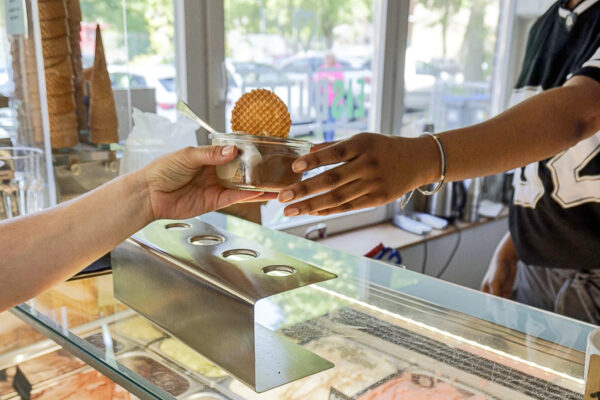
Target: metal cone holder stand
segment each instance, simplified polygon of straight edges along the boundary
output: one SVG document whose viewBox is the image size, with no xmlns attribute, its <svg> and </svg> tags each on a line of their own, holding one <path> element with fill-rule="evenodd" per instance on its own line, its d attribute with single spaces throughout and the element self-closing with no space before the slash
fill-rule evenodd
<svg viewBox="0 0 600 400">
<path fill-rule="evenodd" d="M 255 317 L 257 302 L 270 296 L 337 277 L 335 275 L 291 257 L 237 237 L 196 219 L 178 221 L 162 220 L 152 223 L 118 246 L 112 253 L 114 292 L 117 298 L 258 392 L 264 391 L 333 367 L 332 363 L 314 354 L 281 335 L 257 323 Z"/>
</svg>

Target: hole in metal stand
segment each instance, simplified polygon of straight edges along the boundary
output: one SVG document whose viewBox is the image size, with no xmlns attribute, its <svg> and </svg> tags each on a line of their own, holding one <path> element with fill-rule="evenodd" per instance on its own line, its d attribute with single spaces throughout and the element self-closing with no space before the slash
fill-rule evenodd
<svg viewBox="0 0 600 400">
<path fill-rule="evenodd" d="M 191 225 L 187 223 L 177 222 L 179 223 L 170 223 L 165 225 L 165 229 L 170 230 L 179 230 L 190 229 L 191 227 Z"/>
<path fill-rule="evenodd" d="M 271 265 L 264 267 L 262 270 L 266 275 L 276 277 L 283 277 L 291 275 L 295 273 L 297 271 L 293 267 L 285 265 Z"/>
<path fill-rule="evenodd" d="M 221 236 L 215 235 L 199 235 L 188 238 L 189 242 L 194 245 L 204 246 L 207 245 L 213 245 L 224 242 L 225 238 Z"/>
<path fill-rule="evenodd" d="M 237 261 L 247 260 L 250 259 L 257 258 L 259 254 L 255 251 L 250 249 L 232 249 L 223 252 L 221 257 Z"/>
</svg>

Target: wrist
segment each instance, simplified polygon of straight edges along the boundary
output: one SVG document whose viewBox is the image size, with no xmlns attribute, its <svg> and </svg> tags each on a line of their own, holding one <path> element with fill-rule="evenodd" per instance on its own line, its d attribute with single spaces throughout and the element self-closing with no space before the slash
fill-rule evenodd
<svg viewBox="0 0 600 400">
<path fill-rule="evenodd" d="M 417 138 L 411 139 L 414 143 L 414 156 L 417 168 L 418 183 L 416 187 L 439 182 L 442 174 L 442 157 L 440 153 L 440 150 L 434 138 L 429 135 L 423 135 Z"/>
<path fill-rule="evenodd" d="M 127 190 L 126 198 L 131 199 L 132 212 L 139 218 L 140 223 L 144 226 L 151 222 L 155 219 L 149 187 L 147 178 L 143 168 L 135 172 L 123 176 L 125 186 L 125 190 Z"/>
</svg>

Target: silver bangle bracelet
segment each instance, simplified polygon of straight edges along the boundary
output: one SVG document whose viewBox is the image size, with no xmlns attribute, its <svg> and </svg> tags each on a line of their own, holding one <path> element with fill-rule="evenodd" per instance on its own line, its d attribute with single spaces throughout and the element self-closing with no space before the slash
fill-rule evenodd
<svg viewBox="0 0 600 400">
<path fill-rule="evenodd" d="M 418 188 L 417 190 L 422 194 L 426 196 L 430 196 L 436 193 L 441 189 L 445 182 L 447 167 L 446 153 L 443 145 L 438 135 L 431 133 L 426 132 L 424 135 L 428 135 L 432 137 L 435 141 L 439 149 L 441 158 L 441 174 L 440 179 L 436 187 L 431 190 L 432 191 L 424 190 Z"/>
<path fill-rule="evenodd" d="M 430 191 L 417 188 L 420 193 L 426 196 L 430 196 L 436 193 L 441 189 L 445 182 L 447 168 L 446 153 L 443 145 L 438 135 L 429 132 L 425 132 L 424 135 L 428 135 L 432 137 L 435 141 L 439 149 L 441 158 L 441 174 L 440 179 L 436 187 Z M 414 189 L 403 196 L 400 200 L 400 205 L 403 210 L 411 199 L 414 193 Z"/>
</svg>

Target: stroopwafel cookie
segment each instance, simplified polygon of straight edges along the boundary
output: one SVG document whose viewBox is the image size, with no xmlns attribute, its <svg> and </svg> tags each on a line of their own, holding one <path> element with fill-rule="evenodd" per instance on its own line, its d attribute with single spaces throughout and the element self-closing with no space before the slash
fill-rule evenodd
<svg viewBox="0 0 600 400">
<path fill-rule="evenodd" d="M 287 107 L 279 97 L 269 90 L 263 89 L 255 89 L 243 95 L 236 103 L 232 112 L 232 129 L 237 132 L 247 133 L 252 135 L 269 136 L 273 136 L 285 138 L 288 136 L 291 125 L 290 115 Z"/>
</svg>

